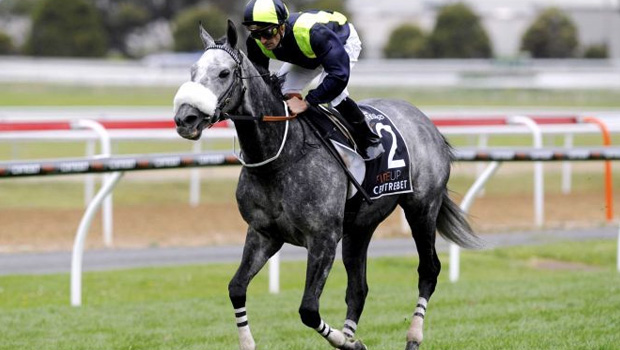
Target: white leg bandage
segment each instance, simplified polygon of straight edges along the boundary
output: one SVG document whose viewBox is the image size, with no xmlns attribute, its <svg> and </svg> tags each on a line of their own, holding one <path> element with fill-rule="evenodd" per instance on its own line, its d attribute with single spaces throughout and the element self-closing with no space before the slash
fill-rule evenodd
<svg viewBox="0 0 620 350">
<path fill-rule="evenodd" d="M 245 307 L 234 310 L 238 329 L 239 342 L 240 346 L 240 350 L 255 350 L 256 348 L 255 342 L 252 336 L 248 322 L 246 311 Z"/>
<path fill-rule="evenodd" d="M 428 301 L 424 298 L 419 298 L 418 303 L 414 312 L 414 317 L 419 317 L 423 319 L 425 316 L 427 305 Z"/>
<path fill-rule="evenodd" d="M 344 334 L 340 331 L 336 329 L 332 329 L 328 324 L 321 320 L 321 324 L 315 330 L 320 333 L 333 347 L 340 348 L 345 344 L 346 340 Z"/>
<path fill-rule="evenodd" d="M 355 334 L 357 326 L 357 324 L 353 321 L 348 319 L 344 321 L 343 334 L 348 338 L 353 338 Z"/>
<path fill-rule="evenodd" d="M 428 301 L 424 298 L 419 298 L 418 303 L 415 309 L 412 319 L 410 327 L 407 333 L 407 342 L 416 342 L 421 345 L 423 338 L 423 325 Z"/>
</svg>

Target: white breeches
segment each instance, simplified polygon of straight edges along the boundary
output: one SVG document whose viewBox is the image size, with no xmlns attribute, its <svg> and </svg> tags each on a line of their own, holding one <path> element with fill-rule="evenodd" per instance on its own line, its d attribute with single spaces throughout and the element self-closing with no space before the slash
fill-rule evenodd
<svg viewBox="0 0 620 350">
<path fill-rule="evenodd" d="M 286 79 L 282 87 L 283 94 L 294 93 L 300 93 L 317 77 L 319 77 L 318 84 L 320 84 L 327 75 L 324 71 L 323 67 L 320 66 L 315 69 L 307 69 L 288 63 L 284 63 L 278 72 L 278 76 L 286 75 Z M 360 39 L 357 32 L 352 24 L 349 24 L 350 34 L 344 46 L 345 50 L 348 54 L 350 61 L 350 69 L 352 70 L 354 65 L 358 60 L 362 47 Z M 341 94 L 331 101 L 331 106 L 336 106 L 347 97 L 350 96 L 346 87 Z"/>
</svg>

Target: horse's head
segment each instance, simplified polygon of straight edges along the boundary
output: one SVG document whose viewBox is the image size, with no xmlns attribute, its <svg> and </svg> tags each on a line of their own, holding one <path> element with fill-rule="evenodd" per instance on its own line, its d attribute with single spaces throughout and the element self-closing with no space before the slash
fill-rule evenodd
<svg viewBox="0 0 620 350">
<path fill-rule="evenodd" d="M 211 126 L 224 118 L 223 114 L 237 108 L 242 101 L 244 90 L 241 74 L 242 55 L 236 47 L 237 39 L 237 33 L 234 24 L 229 19 L 227 36 L 217 41 L 212 38 L 200 24 L 200 36 L 206 49 L 201 57 L 191 68 L 191 80 L 183 84 L 179 89 L 174 99 L 174 118 L 177 128 L 177 133 L 184 138 L 196 140 L 201 137 L 202 130 Z"/>
</svg>

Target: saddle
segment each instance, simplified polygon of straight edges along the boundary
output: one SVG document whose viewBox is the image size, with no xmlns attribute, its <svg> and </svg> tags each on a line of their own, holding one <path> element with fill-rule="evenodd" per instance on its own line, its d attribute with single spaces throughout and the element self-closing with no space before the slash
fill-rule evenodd
<svg viewBox="0 0 620 350">
<path fill-rule="evenodd" d="M 354 150 L 358 148 L 353 138 L 354 128 L 342 115 L 339 111 L 332 107 L 319 105 L 314 111 L 318 115 L 314 118 L 309 119 L 318 129 L 324 131 L 323 135 L 329 139 L 338 141 Z"/>
<path fill-rule="evenodd" d="M 365 115 L 371 126 L 377 132 L 386 151 L 381 157 L 366 162 L 358 152 L 352 136 L 353 128 L 336 109 L 322 106 L 312 109 L 312 115 L 305 119 L 309 123 L 331 153 L 343 168 L 349 178 L 349 199 L 360 197 L 370 203 L 374 199 L 384 196 L 412 192 L 410 170 L 409 152 L 407 146 L 398 130 L 387 115 L 373 107 L 366 105 L 360 105 L 360 108 Z"/>
</svg>

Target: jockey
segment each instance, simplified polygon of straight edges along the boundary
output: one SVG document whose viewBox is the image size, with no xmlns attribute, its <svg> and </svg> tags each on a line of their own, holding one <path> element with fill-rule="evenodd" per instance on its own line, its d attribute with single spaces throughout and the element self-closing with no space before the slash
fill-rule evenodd
<svg viewBox="0 0 620 350">
<path fill-rule="evenodd" d="M 354 128 L 353 135 L 363 157 L 367 159 L 375 159 L 384 152 L 378 135 L 371 130 L 364 115 L 355 102 L 348 95 L 347 87 L 351 69 L 358 58 L 361 50 L 361 42 L 355 29 L 345 16 L 337 12 L 315 10 L 289 14 L 287 7 L 281 0 L 251 0 L 245 8 L 243 25 L 249 30 L 250 34 L 246 42 L 248 57 L 255 65 L 268 69 L 270 59 L 276 59 L 284 62 L 277 75 L 286 77 L 281 90 L 288 97 L 287 104 L 292 114 L 305 112 L 309 105 L 330 104 L 338 110 Z M 320 75 L 320 84 L 314 89 L 309 91 L 305 99 L 301 99 L 301 91 Z"/>
</svg>

